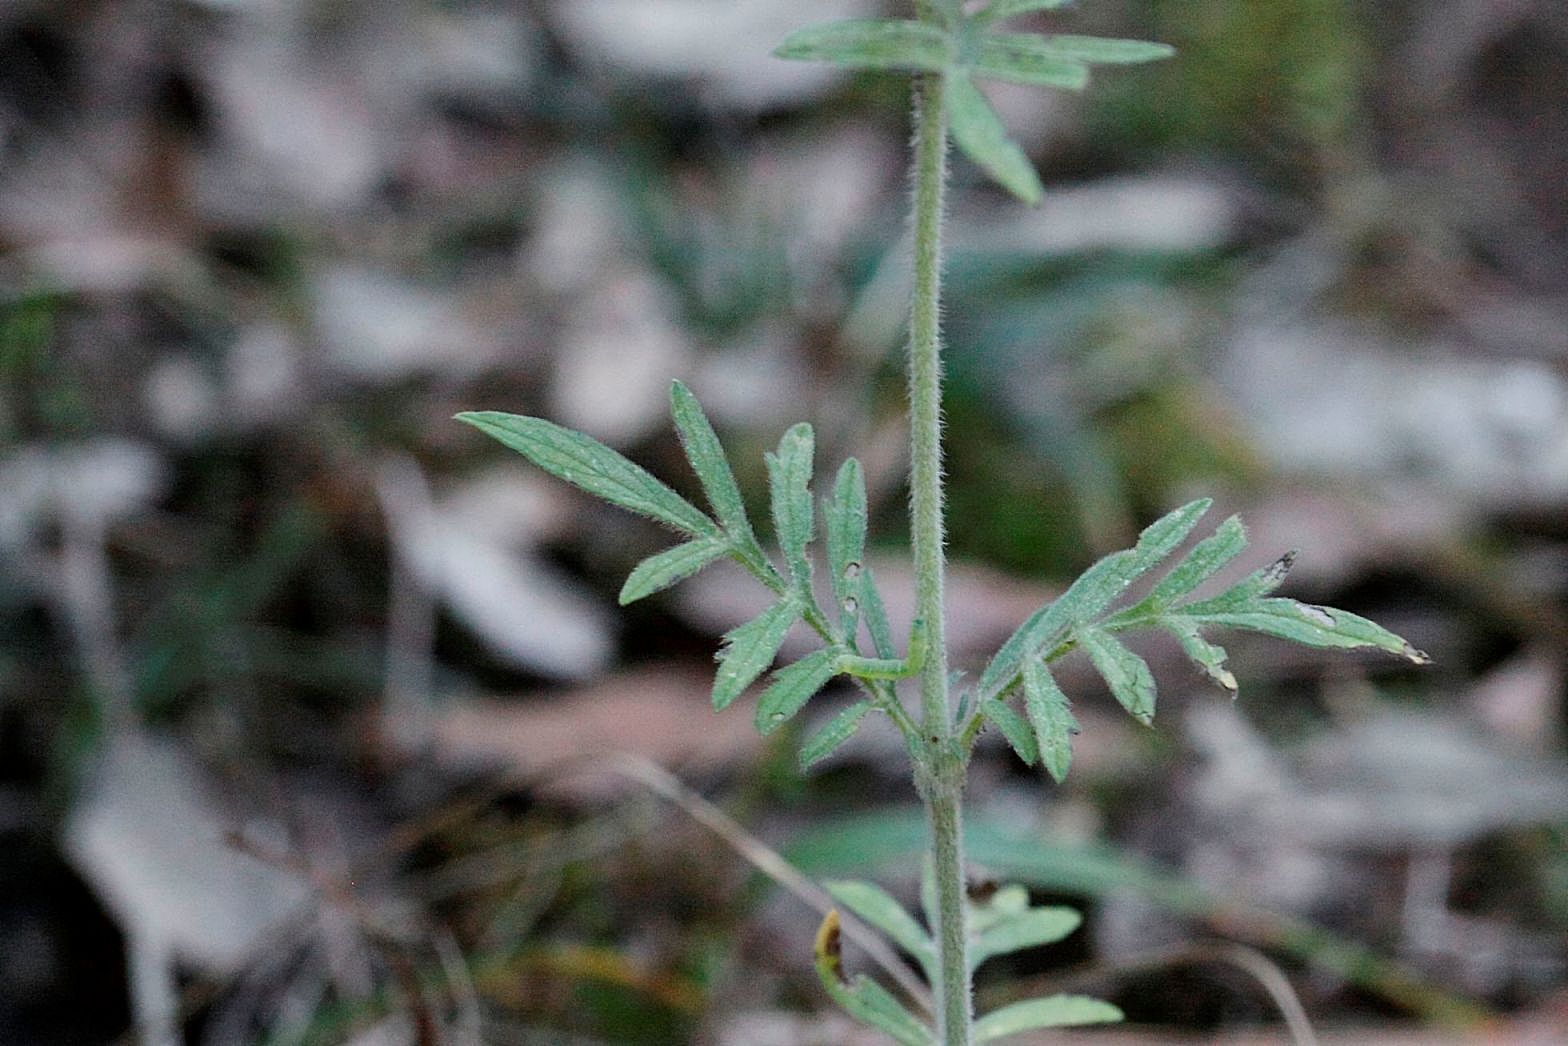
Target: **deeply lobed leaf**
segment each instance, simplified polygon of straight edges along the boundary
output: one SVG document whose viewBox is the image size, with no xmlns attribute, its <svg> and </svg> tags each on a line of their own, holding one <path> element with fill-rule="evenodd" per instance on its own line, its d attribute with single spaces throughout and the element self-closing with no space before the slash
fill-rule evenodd
<svg viewBox="0 0 1568 1046">
<path fill-rule="evenodd" d="M 587 436 L 543 419 L 497 412 L 467 412 L 455 416 L 521 454 L 542 469 L 602 499 L 654 519 L 696 537 L 717 537 L 718 529 L 708 517 L 655 477 L 607 446 Z"/>
<path fill-rule="evenodd" d="M 1169 556 L 1187 537 L 1213 502 L 1201 498 L 1167 514 L 1143 530 L 1134 548 L 1111 554 L 1090 567 L 1056 600 L 1037 611 L 1013 634 L 988 664 L 978 685 L 981 694 L 995 694 L 1006 688 L 1028 657 L 1050 649 L 1074 627 L 1090 622 L 1126 590 L 1132 582 Z"/>
<path fill-rule="evenodd" d="M 948 36 L 941 28 L 921 22 L 887 19 L 853 19 L 811 26 L 794 32 L 774 51 L 775 56 L 786 59 L 823 61 L 860 69 L 939 72 L 946 68 L 949 58 Z"/>
<path fill-rule="evenodd" d="M 637 566 L 627 578 L 619 595 L 619 603 L 624 606 L 662 590 L 694 574 L 712 562 L 731 552 L 731 545 L 723 539 L 703 537 L 681 544 L 647 559 Z"/>
<path fill-rule="evenodd" d="M 712 698 L 715 709 L 721 711 L 727 707 L 772 664 L 787 633 L 799 615 L 798 606 L 787 600 L 776 604 L 751 621 L 727 632 L 717 656 L 719 666 L 715 679 Z"/>
</svg>

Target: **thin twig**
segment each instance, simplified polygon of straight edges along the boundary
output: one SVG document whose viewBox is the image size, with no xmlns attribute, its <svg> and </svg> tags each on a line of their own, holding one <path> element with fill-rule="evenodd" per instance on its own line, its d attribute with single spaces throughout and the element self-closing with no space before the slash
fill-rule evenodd
<svg viewBox="0 0 1568 1046">
<path fill-rule="evenodd" d="M 1318 1046 L 1318 1040 L 1303 1005 L 1288 978 L 1278 964 L 1256 948 L 1234 942 L 1215 941 L 1189 943 L 1138 954 L 1120 962 L 1101 964 L 1061 976 L 1047 976 L 1031 982 L 1028 994 L 1045 994 L 1079 989 L 1129 975 L 1180 966 L 1219 964 L 1232 966 L 1246 973 L 1262 987 L 1278 1011 L 1295 1046 Z M 1012 995 L 1017 986 L 1007 994 Z"/>
<path fill-rule="evenodd" d="M 838 906 L 821 887 L 733 819 L 661 767 L 648 760 L 625 752 L 584 761 L 560 771 L 569 774 L 614 773 L 640 784 L 679 807 L 696 821 L 709 829 L 748 862 L 822 916 Z M 856 943 L 911 999 L 928 1012 L 932 1009 L 931 993 L 881 937 L 848 914 L 840 912 L 843 935 Z"/>
</svg>

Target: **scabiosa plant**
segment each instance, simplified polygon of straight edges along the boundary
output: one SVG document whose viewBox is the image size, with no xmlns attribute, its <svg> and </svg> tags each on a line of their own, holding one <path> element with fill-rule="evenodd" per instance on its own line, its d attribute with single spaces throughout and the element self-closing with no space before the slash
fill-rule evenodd
<svg viewBox="0 0 1568 1046">
<path fill-rule="evenodd" d="M 1033 1029 L 1119 1020 L 1117 1008 L 1086 996 L 1055 996 L 1014 1003 L 976 1019 L 971 1008 L 973 971 L 988 959 L 1063 939 L 1081 923 L 1071 908 L 1031 906 L 1022 887 L 1003 887 L 982 905 L 965 896 L 962 806 L 970 754 L 984 727 L 994 726 L 1026 764 L 1040 763 L 1057 783 L 1068 774 L 1077 722 L 1050 666 L 1065 654 L 1081 648 L 1125 710 L 1146 726 L 1156 715 L 1156 688 L 1151 669 L 1120 637 L 1129 632 L 1159 630 L 1174 634 L 1188 656 L 1222 689 L 1237 691 L 1224 651 L 1207 637 L 1222 629 L 1251 630 L 1314 647 L 1374 647 L 1422 664 L 1427 659 L 1401 638 L 1359 615 L 1271 595 L 1288 573 L 1292 556 L 1283 556 L 1216 596 L 1198 599 L 1193 592 L 1245 550 L 1245 530 L 1234 516 L 1189 548 L 1138 603 L 1117 607 L 1129 585 L 1173 560 L 1211 506 L 1205 499 L 1177 508 L 1145 529 L 1133 547 L 1102 559 L 1022 624 L 970 685 L 955 695 L 945 639 L 940 329 L 941 247 L 949 138 L 996 181 L 1027 204 L 1041 199 L 1042 184 L 975 81 L 986 78 L 1079 91 L 1095 65 L 1139 63 L 1169 57 L 1171 48 L 1150 42 L 1002 31 L 1005 19 L 1061 6 L 1064 0 L 993 0 L 977 7 L 954 0 L 916 0 L 913 19 L 854 19 L 803 29 L 784 41 L 779 57 L 914 74 L 913 198 L 914 272 L 908 363 L 911 535 L 918 609 L 901 657 L 872 571 L 864 562 L 868 507 L 862 469 L 853 457 L 841 464 L 820 507 L 814 496 L 814 438 L 806 423 L 789 428 L 766 459 L 776 560 L 759 542 L 723 448 L 693 393 L 677 380 L 671 387 L 671 415 L 711 511 L 704 512 L 634 463 L 593 439 L 543 419 L 496 412 L 464 413 L 459 417 L 568 483 L 671 528 L 684 540 L 636 567 L 620 592 L 623 605 L 663 590 L 723 558 L 734 559 L 775 597 L 768 610 L 724 635 L 711 697 L 721 712 L 772 668 L 756 704 L 755 727 L 766 735 L 793 717 L 834 678 L 847 677 L 859 695 L 802 744 L 803 770 L 827 756 L 877 713 L 901 733 L 932 830 L 920 922 L 883 889 L 861 881 L 826 884 L 834 898 L 916 960 L 935 990 L 934 1025 L 918 1017 L 876 981 L 842 971 L 837 912 L 829 913 L 817 935 L 816 966 L 826 992 L 852 1016 L 906 1044 L 966 1046 Z M 801 620 L 821 639 L 820 649 L 774 669 L 786 633 Z M 823 606 L 812 583 L 820 545 L 833 602 Z M 919 686 L 918 713 L 907 709 L 895 689 L 906 678 Z"/>
</svg>

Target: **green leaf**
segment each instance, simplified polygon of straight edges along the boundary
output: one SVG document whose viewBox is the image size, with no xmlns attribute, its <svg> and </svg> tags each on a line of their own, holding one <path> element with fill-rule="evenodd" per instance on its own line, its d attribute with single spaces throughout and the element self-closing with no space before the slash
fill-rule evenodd
<svg viewBox="0 0 1568 1046">
<path fill-rule="evenodd" d="M 982 39 L 974 68 L 976 75 L 995 78 L 1013 82 L 1071 90 L 1082 90 L 1089 83 L 1089 69 L 1084 63 L 1059 55 L 1043 53 L 1027 42 L 1035 38 L 1017 34 L 998 34 Z"/>
<path fill-rule="evenodd" d="M 998 887 L 990 900 L 984 903 L 971 903 L 969 915 L 969 931 L 972 939 L 976 939 L 992 928 L 1021 915 L 1029 909 L 1029 893 L 1025 885 L 1010 883 Z"/>
<path fill-rule="evenodd" d="M 1000 921 L 980 934 L 971 949 L 969 960 L 971 973 L 990 958 L 1056 942 L 1064 939 L 1076 931 L 1083 921 L 1078 911 L 1064 907 L 1040 907 L 1029 909 Z"/>
<path fill-rule="evenodd" d="M 1026 714 L 1034 732 L 1045 768 L 1058 785 L 1064 781 L 1072 761 L 1072 738 L 1081 731 L 1070 709 L 1070 703 L 1054 679 L 1047 666 L 1037 659 L 1030 659 L 1023 668 L 1023 684 Z"/>
<path fill-rule="evenodd" d="M 916 958 L 929 973 L 934 970 L 936 954 L 935 947 L 929 934 L 895 898 L 876 885 L 858 880 L 838 880 L 823 883 L 824 887 L 833 898 L 868 924 L 881 931 L 904 951 Z"/>
<path fill-rule="evenodd" d="M 1186 655 L 1203 669 L 1209 677 L 1235 697 L 1238 691 L 1238 685 L 1235 676 L 1227 667 L 1227 655 L 1224 649 L 1205 640 L 1200 634 L 1196 621 L 1190 618 L 1172 618 L 1165 621 L 1166 626 L 1178 639 Z"/>
<path fill-rule="evenodd" d="M 1039 753 L 1034 734 L 1030 731 L 1029 724 L 1010 707 L 1001 701 L 994 698 L 983 700 L 979 707 L 982 717 L 997 727 L 1021 760 L 1027 765 L 1032 766 L 1038 761 Z"/>
<path fill-rule="evenodd" d="M 1229 563 L 1245 549 L 1247 542 L 1245 529 L 1239 517 L 1233 515 L 1225 520 L 1213 534 L 1194 545 L 1184 558 L 1155 585 L 1146 602 L 1152 606 L 1163 607 L 1188 594 Z"/>
<path fill-rule="evenodd" d="M 1059 8 L 1067 4 L 1071 0 L 993 0 L 981 14 L 987 20 L 998 20 L 1034 12 Z"/>
<path fill-rule="evenodd" d="M 1059 995 L 1029 1000 L 1005 1006 L 979 1019 L 975 1024 L 974 1033 L 977 1042 L 985 1042 L 1036 1029 L 1120 1022 L 1124 1017 L 1122 1011 L 1108 1003 L 1085 996 Z"/>
<path fill-rule="evenodd" d="M 954 140 L 963 151 L 1011 193 L 1028 204 L 1037 204 L 1043 196 L 1043 188 L 1030 160 L 1008 136 L 1003 123 L 986 97 L 967 75 L 954 73 L 946 77 L 946 107 Z"/>
<path fill-rule="evenodd" d="M 861 572 L 861 591 L 859 603 L 875 651 L 881 659 L 894 659 L 896 655 L 890 626 L 882 599 L 870 566 L 864 566 Z"/>
<path fill-rule="evenodd" d="M 1183 614 L 1203 623 L 1254 631 L 1318 648 L 1349 648 L 1372 647 L 1403 657 L 1417 664 L 1429 664 L 1431 659 L 1402 638 L 1367 619 L 1343 610 L 1309 604 L 1286 598 L 1259 598 L 1237 611 L 1210 613 L 1203 609 L 1204 603 L 1182 608 Z"/>
<path fill-rule="evenodd" d="M 948 35 L 936 26 L 909 20 L 875 19 L 852 19 L 812 26 L 793 32 L 774 52 L 776 57 L 795 60 L 823 61 L 863 69 L 942 72 L 949 62 Z"/>
<path fill-rule="evenodd" d="M 673 381 L 670 392 L 671 413 L 687 457 L 719 522 L 734 539 L 755 547 L 756 540 L 747 515 L 739 488 L 720 441 L 694 394 L 681 381 Z"/>
<path fill-rule="evenodd" d="M 814 509 L 809 487 L 813 472 L 814 439 L 811 425 L 802 422 L 790 428 L 782 437 L 777 452 L 765 455 L 770 479 L 773 517 L 777 539 L 784 554 L 792 577 L 801 591 L 808 592 L 811 569 L 806 549 L 814 534 Z"/>
<path fill-rule="evenodd" d="M 885 1032 L 902 1046 L 934 1046 L 935 1040 L 929 1028 L 914 1017 L 889 993 L 878 984 L 861 974 L 849 981 L 843 976 L 840 930 L 840 917 L 837 910 L 830 910 L 819 927 L 815 945 L 815 968 L 823 986 L 833 1000 L 855 1019 Z"/>
<path fill-rule="evenodd" d="M 869 700 L 860 700 L 845 708 L 804 743 L 799 755 L 799 766 L 802 771 L 807 770 L 828 756 L 853 736 L 860 724 L 873 708 Z"/>
<path fill-rule="evenodd" d="M 717 657 L 719 664 L 712 696 L 715 709 L 722 710 L 730 704 L 771 665 L 787 633 L 799 615 L 797 605 L 787 600 L 776 604 L 751 621 L 732 630 L 725 635 Z"/>
<path fill-rule="evenodd" d="M 792 664 L 775 672 L 771 683 L 759 700 L 755 722 L 760 733 L 766 735 L 791 718 L 831 679 L 837 674 L 837 653 L 829 648 L 811 654 Z"/>
<path fill-rule="evenodd" d="M 697 537 L 717 537 L 718 529 L 710 519 L 662 482 L 607 446 L 587 436 L 542 419 L 495 412 L 467 412 L 455 416 L 525 456 L 537 466 L 583 490 L 619 506 L 644 515 Z"/>
<path fill-rule="evenodd" d="M 1025 659 L 1043 650 L 1047 654 L 1073 627 L 1088 623 L 1121 595 L 1132 582 L 1170 555 L 1186 538 L 1213 502 L 1201 498 L 1167 514 L 1143 530 L 1134 548 L 1109 555 L 1089 568 L 1056 600 L 1037 611 L 1007 641 L 984 670 L 978 687 L 981 694 L 993 694 L 1004 688 L 1020 670 Z"/>
<path fill-rule="evenodd" d="M 1291 550 L 1269 565 L 1254 572 L 1224 592 L 1208 600 L 1183 605 L 1180 609 L 1183 613 L 1211 614 L 1246 608 L 1259 598 L 1273 592 L 1284 582 L 1294 563 L 1297 553 Z"/>
<path fill-rule="evenodd" d="M 697 538 L 651 557 L 639 564 L 628 577 L 619 595 L 619 602 L 623 606 L 662 590 L 694 574 L 713 561 L 726 555 L 732 550 L 729 542 L 719 538 Z"/>
<path fill-rule="evenodd" d="M 1043 58 L 1057 58 L 1092 64 L 1135 64 L 1166 59 L 1177 53 L 1172 46 L 1155 42 L 1073 35 L 998 34 L 995 38 L 1008 41 L 1011 46 L 1022 51 L 1031 52 Z"/>
<path fill-rule="evenodd" d="M 1153 721 L 1156 696 L 1154 679 L 1147 663 L 1108 633 L 1092 629 L 1085 629 L 1076 634 L 1078 641 L 1087 653 L 1119 703 L 1132 715 L 1146 725 Z"/>
<path fill-rule="evenodd" d="M 845 636 L 852 637 L 855 633 L 859 616 L 864 550 L 867 528 L 867 502 L 863 472 L 857 459 L 849 458 L 842 465 L 835 480 L 832 496 L 824 503 L 827 554 L 834 594 L 840 605 L 841 630 Z"/>
</svg>

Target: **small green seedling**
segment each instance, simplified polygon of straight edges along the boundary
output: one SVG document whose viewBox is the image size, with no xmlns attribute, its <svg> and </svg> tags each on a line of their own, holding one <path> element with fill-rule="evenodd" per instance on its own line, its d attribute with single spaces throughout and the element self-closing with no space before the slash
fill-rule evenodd
<svg viewBox="0 0 1568 1046">
<path fill-rule="evenodd" d="M 910 1046 L 967 1046 L 1034 1029 L 1120 1020 L 1116 1007 L 1075 995 L 1021 1001 L 974 1019 L 972 973 L 992 957 L 1062 940 L 1080 925 L 1078 913 L 1058 907 L 1033 908 L 1021 887 L 1003 887 L 983 906 L 965 896 L 961 804 L 971 751 L 987 723 L 997 729 L 1026 764 L 1040 763 L 1057 783 L 1068 774 L 1077 724 L 1050 665 L 1073 649 L 1082 649 L 1126 711 L 1146 726 L 1156 715 L 1156 685 L 1149 666 L 1119 638 L 1130 631 L 1166 631 L 1213 681 L 1234 696 L 1237 686 L 1223 650 L 1206 637 L 1223 629 L 1249 630 L 1324 649 L 1372 647 L 1424 664 L 1427 658 L 1393 633 L 1355 614 L 1273 596 L 1292 564 L 1288 554 L 1213 597 L 1197 598 L 1194 590 L 1242 553 L 1247 537 L 1235 516 L 1193 545 L 1135 605 L 1116 607 L 1133 582 L 1165 565 L 1188 540 L 1211 505 L 1203 499 L 1178 508 L 1144 529 L 1134 547 L 1102 559 L 1021 625 L 954 705 L 945 638 L 938 303 L 948 136 L 998 183 L 1029 204 L 1044 193 L 1034 170 L 974 81 L 989 78 L 1075 91 L 1086 86 L 1091 65 L 1145 62 L 1170 56 L 1171 49 L 1158 43 L 999 31 L 1005 18 L 1060 7 L 1065 0 L 996 0 L 969 12 L 958 0 L 917 0 L 914 20 L 851 20 L 801 30 L 777 49 L 780 57 L 915 74 L 914 283 L 910 328 L 911 530 L 918 612 L 901 658 L 872 571 L 864 562 L 868 501 L 860 464 L 845 460 L 819 508 L 813 495 L 814 441 L 810 425 L 792 426 L 766 459 L 777 562 L 758 541 L 724 450 L 692 391 L 678 381 L 671 388 L 672 419 L 712 512 L 704 512 L 637 465 L 591 438 L 542 419 L 494 412 L 466 413 L 458 417 L 582 490 L 662 523 L 684 540 L 635 568 L 619 595 L 623 605 L 659 592 L 723 558 L 734 559 L 773 595 L 770 608 L 724 635 L 712 695 L 714 707 L 723 711 L 772 668 L 788 631 L 802 621 L 821 638 L 821 648 L 771 672 L 756 704 L 755 726 L 766 735 L 796 716 L 832 679 L 846 677 L 859 696 L 802 744 L 800 765 L 808 769 L 848 740 L 873 713 L 884 715 L 901 734 L 933 829 L 923 925 L 880 888 L 858 881 L 828 884 L 833 897 L 915 959 L 936 991 L 934 1028 L 867 976 L 845 977 L 840 956 L 837 912 L 830 912 L 817 935 L 816 968 L 827 993 L 852 1016 Z M 812 583 L 819 515 L 832 604 L 822 606 Z M 894 688 L 899 679 L 919 680 L 920 715 L 908 711 Z"/>
</svg>

